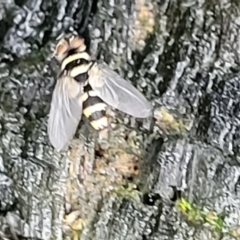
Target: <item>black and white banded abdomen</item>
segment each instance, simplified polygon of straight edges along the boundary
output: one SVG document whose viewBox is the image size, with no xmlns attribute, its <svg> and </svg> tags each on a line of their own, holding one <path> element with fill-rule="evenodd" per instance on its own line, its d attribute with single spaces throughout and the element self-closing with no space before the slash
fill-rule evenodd
<svg viewBox="0 0 240 240">
<path fill-rule="evenodd" d="M 91 85 L 88 85 L 84 87 L 84 93 L 81 97 L 81 99 L 83 107 L 83 113 L 85 117 L 89 120 L 91 126 L 96 130 L 100 130 L 105 129 L 108 125 L 108 119 L 106 115 L 106 112 L 107 104 L 100 99 L 97 95 L 95 91 L 94 92 L 90 86 Z"/>
</svg>

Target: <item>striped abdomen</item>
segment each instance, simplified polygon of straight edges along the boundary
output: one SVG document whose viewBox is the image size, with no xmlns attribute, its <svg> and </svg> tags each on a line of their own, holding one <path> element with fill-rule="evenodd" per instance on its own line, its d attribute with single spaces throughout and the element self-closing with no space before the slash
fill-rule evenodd
<svg viewBox="0 0 240 240">
<path fill-rule="evenodd" d="M 96 130 L 101 130 L 107 127 L 108 125 L 108 121 L 106 115 L 106 110 L 107 106 L 96 94 L 92 89 L 89 84 L 88 85 L 84 87 L 84 93 L 81 98 L 81 100 L 83 104 L 83 113 L 85 116 L 89 121 L 92 127 Z"/>
</svg>

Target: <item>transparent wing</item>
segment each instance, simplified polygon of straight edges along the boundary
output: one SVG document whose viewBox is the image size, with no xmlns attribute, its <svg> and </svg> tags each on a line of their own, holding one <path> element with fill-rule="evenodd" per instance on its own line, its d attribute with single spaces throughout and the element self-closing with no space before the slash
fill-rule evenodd
<svg viewBox="0 0 240 240">
<path fill-rule="evenodd" d="M 89 83 L 93 89 L 104 102 L 111 106 L 137 118 L 145 118 L 149 117 L 152 113 L 152 108 L 151 104 L 147 100 L 142 93 L 138 91 L 135 87 L 128 82 L 122 78 L 115 72 L 108 67 L 107 65 L 103 64 L 97 64 L 95 63 L 89 72 Z"/>
<path fill-rule="evenodd" d="M 76 129 L 81 118 L 82 110 L 82 105 L 79 100 L 82 93 L 82 90 L 80 85 L 72 79 L 65 76 L 60 78 L 59 78 L 54 89 L 51 104 L 48 123 L 48 133 L 50 141 L 54 147 L 58 150 L 65 150 L 69 142 L 75 133 Z"/>
</svg>

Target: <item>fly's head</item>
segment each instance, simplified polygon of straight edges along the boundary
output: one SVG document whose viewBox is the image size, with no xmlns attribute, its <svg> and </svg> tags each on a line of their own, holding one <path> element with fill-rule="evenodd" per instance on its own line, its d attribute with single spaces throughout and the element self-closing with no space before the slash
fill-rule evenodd
<svg viewBox="0 0 240 240">
<path fill-rule="evenodd" d="M 86 49 L 86 47 L 84 39 L 76 34 L 77 33 L 70 33 L 68 34 L 67 34 L 58 38 L 59 40 L 56 46 L 54 54 L 53 54 L 56 59 L 60 62 L 71 52 L 77 53 L 84 52 Z"/>
</svg>

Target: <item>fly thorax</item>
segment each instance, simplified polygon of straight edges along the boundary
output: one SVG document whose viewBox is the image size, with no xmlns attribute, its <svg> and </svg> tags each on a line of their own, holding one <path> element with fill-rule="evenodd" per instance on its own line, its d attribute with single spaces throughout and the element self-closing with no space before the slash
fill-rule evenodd
<svg viewBox="0 0 240 240">
<path fill-rule="evenodd" d="M 91 62 L 85 59 L 74 59 L 73 61 L 69 62 L 65 65 L 65 69 L 68 73 L 69 76 L 74 79 L 78 82 L 80 83 L 84 83 L 85 86 L 85 82 L 88 80 L 89 74 L 88 76 L 88 72 L 91 66 Z"/>
</svg>

